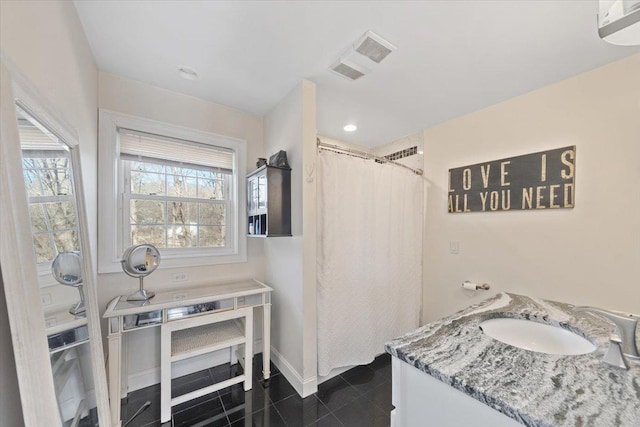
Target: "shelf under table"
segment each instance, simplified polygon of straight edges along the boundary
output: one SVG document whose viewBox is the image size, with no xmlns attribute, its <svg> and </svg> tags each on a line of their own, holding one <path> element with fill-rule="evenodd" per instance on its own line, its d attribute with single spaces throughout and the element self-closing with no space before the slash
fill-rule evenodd
<svg viewBox="0 0 640 427">
<path fill-rule="evenodd" d="M 171 360 L 176 361 L 240 344 L 244 343 L 246 335 L 236 320 L 229 320 L 216 323 L 174 331 L 171 335 Z"/>
</svg>

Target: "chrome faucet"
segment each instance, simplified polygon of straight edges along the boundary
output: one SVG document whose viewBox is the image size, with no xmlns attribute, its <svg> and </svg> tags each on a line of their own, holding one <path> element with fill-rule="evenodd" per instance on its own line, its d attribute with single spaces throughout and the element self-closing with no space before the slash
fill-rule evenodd
<svg viewBox="0 0 640 427">
<path fill-rule="evenodd" d="M 603 360 L 603 363 L 621 369 L 628 370 L 629 366 L 627 362 L 625 357 L 622 352 L 622 342 L 619 336 L 615 334 L 610 336 L 609 348 Z"/>
<path fill-rule="evenodd" d="M 639 354 L 636 342 L 636 329 L 638 320 L 629 314 L 625 315 L 593 307 L 581 306 L 583 307 L 574 307 L 575 311 L 589 312 L 592 313 L 597 314 L 613 322 L 616 327 L 615 335 L 619 336 L 620 341 L 619 345 L 621 346 L 624 356 L 635 359 L 640 359 L 640 354 Z"/>
</svg>

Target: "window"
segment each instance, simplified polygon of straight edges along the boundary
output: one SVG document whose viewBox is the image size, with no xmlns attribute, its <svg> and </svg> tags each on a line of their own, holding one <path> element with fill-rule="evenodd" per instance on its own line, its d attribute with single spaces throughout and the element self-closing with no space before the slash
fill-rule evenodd
<svg viewBox="0 0 640 427">
<path fill-rule="evenodd" d="M 160 249 L 162 260 L 160 268 L 215 264 L 246 261 L 246 241 L 240 219 L 244 216 L 247 207 L 237 201 L 244 200 L 245 192 L 238 172 L 245 169 L 246 145 L 244 141 L 107 111 L 100 110 L 99 148 L 98 271 L 102 273 L 122 271 L 119 262 L 123 252 L 131 245 L 146 243 L 152 244 Z"/>
<path fill-rule="evenodd" d="M 119 133 L 121 170 L 123 175 L 123 220 L 126 235 L 124 241 L 131 245 L 146 243 L 152 244 L 159 248 L 228 248 L 227 225 L 233 225 L 233 208 L 230 195 L 232 183 L 233 151 L 219 147 L 204 146 L 190 142 L 178 141 L 121 129 Z"/>
<path fill-rule="evenodd" d="M 79 250 L 78 229 L 70 154 L 67 148 L 37 122 L 20 109 L 18 109 L 18 127 L 22 152 L 22 162 L 25 185 L 27 193 L 36 260 L 41 270 L 47 273 L 51 262 L 59 252 Z"/>
</svg>

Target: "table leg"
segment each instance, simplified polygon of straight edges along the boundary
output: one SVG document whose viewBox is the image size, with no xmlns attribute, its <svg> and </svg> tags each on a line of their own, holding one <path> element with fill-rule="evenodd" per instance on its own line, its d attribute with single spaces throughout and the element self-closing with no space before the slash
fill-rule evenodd
<svg viewBox="0 0 640 427">
<path fill-rule="evenodd" d="M 161 402 L 160 408 L 161 418 L 161 423 L 171 421 L 171 349 L 172 331 L 164 322 L 161 328 L 161 363 L 160 367 L 161 373 L 161 388 L 160 392 Z"/>
<path fill-rule="evenodd" d="M 121 400 L 128 397 L 128 379 L 129 349 L 129 339 L 131 338 L 124 334 L 120 346 L 120 379 L 120 398 Z M 128 420 L 124 420 L 125 423 Z"/>
<path fill-rule="evenodd" d="M 122 355 L 121 353 L 122 335 L 119 331 L 118 333 L 109 334 L 108 339 L 109 360 L 108 364 L 109 370 L 108 374 L 109 374 L 108 382 L 110 406 L 111 412 L 111 418 L 113 426 L 117 427 L 121 425 L 121 406 L 120 402 L 121 390 L 121 363 Z"/>
<path fill-rule="evenodd" d="M 270 376 L 270 344 L 271 322 L 271 303 L 266 303 L 268 304 L 263 305 L 263 377 L 265 381 L 269 380 Z"/>
</svg>

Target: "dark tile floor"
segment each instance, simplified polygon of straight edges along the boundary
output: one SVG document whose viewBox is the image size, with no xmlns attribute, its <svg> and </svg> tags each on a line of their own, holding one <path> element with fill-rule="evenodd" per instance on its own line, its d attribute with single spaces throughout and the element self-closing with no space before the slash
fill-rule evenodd
<svg viewBox="0 0 640 427">
<path fill-rule="evenodd" d="M 127 427 L 219 427 L 256 427 L 269 426 L 302 427 L 306 426 L 341 427 L 386 427 L 390 425 L 391 397 L 391 363 L 389 355 L 385 354 L 378 357 L 369 365 L 356 367 L 321 384 L 317 393 L 302 399 L 272 363 L 272 376 L 268 387 L 264 388 L 260 382 L 262 355 L 258 354 L 254 359 L 254 380 L 252 390 L 245 393 L 241 383 L 174 407 L 172 413 L 172 422 L 160 424 L 160 384 L 130 393 L 128 397 L 122 400 L 122 418 L 125 422 L 147 401 L 152 402 L 150 406 L 130 423 Z M 172 395 L 178 395 L 241 374 L 242 368 L 238 365 L 231 366 L 227 363 L 213 368 L 175 379 L 172 383 Z"/>
</svg>

